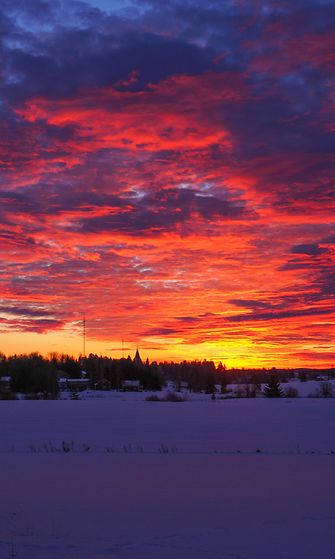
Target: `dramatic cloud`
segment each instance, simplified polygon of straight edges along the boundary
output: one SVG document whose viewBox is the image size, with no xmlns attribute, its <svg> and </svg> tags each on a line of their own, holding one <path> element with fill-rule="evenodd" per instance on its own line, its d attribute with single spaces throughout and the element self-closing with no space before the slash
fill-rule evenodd
<svg viewBox="0 0 335 559">
<path fill-rule="evenodd" d="M 320 255 L 328 252 L 328 248 L 321 247 L 317 244 L 309 243 L 306 244 L 296 245 L 292 247 L 291 252 L 297 254 L 303 254 L 311 256 L 318 256 Z"/>
<path fill-rule="evenodd" d="M 130 349 L 138 346 L 154 358 L 176 359 L 202 357 L 225 360 L 228 365 L 333 365 L 335 258 L 334 214 L 335 114 L 334 77 L 335 4 L 325 0 L 255 0 L 164 2 L 159 0 L 107 2 L 96 0 L 28 0 L 20 3 L 3 0 L 0 18 L 1 81 L 0 86 L 0 273 L 0 347 L 4 352 L 36 349 L 81 352 L 81 319 L 86 314 L 88 347 L 96 352 L 115 351 L 123 338 Z"/>
</svg>

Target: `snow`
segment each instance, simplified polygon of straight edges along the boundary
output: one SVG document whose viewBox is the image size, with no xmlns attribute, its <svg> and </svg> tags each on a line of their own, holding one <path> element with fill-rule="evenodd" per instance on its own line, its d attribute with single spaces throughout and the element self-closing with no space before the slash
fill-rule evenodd
<svg viewBox="0 0 335 559">
<path fill-rule="evenodd" d="M 15 556 L 19 559 L 157 559 L 198 559 L 202 558 L 243 559 L 327 559 L 333 557 L 333 535 L 335 527 L 334 479 L 335 447 L 333 428 L 335 413 L 335 399 L 245 399 L 213 401 L 206 395 L 178 403 L 145 401 L 146 393 L 112 393 L 97 394 L 84 400 L 34 401 L 2 401 L 0 407 L 0 463 L 2 479 L 0 509 L 0 558 L 5 559 Z M 68 452 L 63 451 L 63 441 L 69 444 Z"/>
<path fill-rule="evenodd" d="M 321 381 L 311 380 L 302 382 L 297 379 L 292 379 L 286 384 L 282 384 L 282 388 L 292 387 L 298 390 L 299 397 L 311 397 L 317 393 L 320 388 L 320 385 L 325 382 L 329 383 L 335 393 L 335 380 L 319 380 Z"/>
<path fill-rule="evenodd" d="M 295 388 L 298 392 L 298 397 L 313 397 L 317 394 L 319 390 L 321 385 L 325 382 L 331 386 L 335 395 L 335 380 L 327 380 L 326 378 L 318 380 L 311 380 L 301 381 L 295 378 L 292 378 L 287 382 L 280 384 L 283 391 L 287 390 L 289 388 Z M 236 394 L 240 389 L 244 389 L 249 385 L 243 384 L 227 384 L 227 391 L 231 392 L 232 395 Z M 266 385 L 267 384 L 261 384 L 261 390 L 263 391 Z M 259 393 L 257 397 L 263 397 L 263 393 Z"/>
</svg>

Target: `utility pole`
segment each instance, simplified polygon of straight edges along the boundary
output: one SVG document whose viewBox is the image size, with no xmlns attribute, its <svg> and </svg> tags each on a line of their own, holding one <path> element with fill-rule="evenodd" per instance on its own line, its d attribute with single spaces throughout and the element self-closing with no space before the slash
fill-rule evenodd
<svg viewBox="0 0 335 559">
<path fill-rule="evenodd" d="M 85 314 L 83 317 L 83 358 L 85 358 L 86 354 L 86 323 Z"/>
</svg>

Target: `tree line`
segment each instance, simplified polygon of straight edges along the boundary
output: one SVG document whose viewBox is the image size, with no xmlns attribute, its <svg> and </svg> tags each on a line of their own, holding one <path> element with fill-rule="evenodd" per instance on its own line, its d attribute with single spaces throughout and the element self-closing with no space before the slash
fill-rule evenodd
<svg viewBox="0 0 335 559">
<path fill-rule="evenodd" d="M 90 387 L 94 389 L 117 390 L 122 389 L 124 380 L 138 380 L 144 390 L 160 390 L 168 381 L 173 383 L 177 391 L 185 385 L 190 391 L 197 392 L 204 391 L 209 394 L 213 393 L 220 387 L 223 394 L 228 383 L 243 384 L 244 396 L 252 397 L 259 391 L 262 384 L 268 383 L 270 379 L 275 379 L 277 383 L 286 382 L 298 373 L 296 369 L 227 369 L 221 362 L 216 366 L 214 362 L 209 360 L 203 360 L 183 361 L 178 363 L 170 362 L 151 362 L 147 361 L 141 364 L 135 363 L 130 357 L 118 359 L 91 354 L 86 357 L 75 358 L 65 354 L 52 353 L 47 358 L 37 353 L 6 356 L 0 352 L 0 377 L 10 379 L 10 392 L 15 393 L 34 394 L 39 393 L 46 398 L 56 398 L 59 391 L 59 380 L 63 378 L 80 379 L 84 375 L 88 379 Z M 315 377 L 317 370 L 301 369 L 299 373 L 300 381 Z M 335 378 L 335 370 L 331 368 L 328 372 L 328 378 Z"/>
</svg>

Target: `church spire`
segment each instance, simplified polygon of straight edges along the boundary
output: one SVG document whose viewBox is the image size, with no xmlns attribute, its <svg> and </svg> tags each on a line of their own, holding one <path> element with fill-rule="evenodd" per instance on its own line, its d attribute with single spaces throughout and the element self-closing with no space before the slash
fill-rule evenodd
<svg viewBox="0 0 335 559">
<path fill-rule="evenodd" d="M 136 352 L 134 359 L 133 358 L 133 362 L 135 366 L 136 367 L 142 367 L 143 365 L 143 363 L 139 353 L 138 346 Z"/>
</svg>

